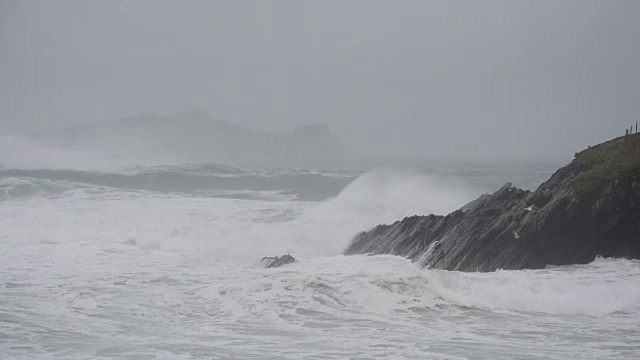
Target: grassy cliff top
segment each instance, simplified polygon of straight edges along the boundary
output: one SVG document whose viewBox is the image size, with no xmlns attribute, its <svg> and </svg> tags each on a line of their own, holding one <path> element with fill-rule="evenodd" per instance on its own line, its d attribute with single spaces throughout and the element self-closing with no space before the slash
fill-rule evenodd
<svg viewBox="0 0 640 360">
<path fill-rule="evenodd" d="M 640 133 L 627 136 L 623 136 L 591 147 L 577 154 L 571 165 L 574 170 L 574 176 L 569 185 L 573 186 L 577 194 L 583 196 L 588 196 L 599 190 L 600 186 L 607 181 L 619 179 L 632 174 L 640 174 Z"/>
</svg>

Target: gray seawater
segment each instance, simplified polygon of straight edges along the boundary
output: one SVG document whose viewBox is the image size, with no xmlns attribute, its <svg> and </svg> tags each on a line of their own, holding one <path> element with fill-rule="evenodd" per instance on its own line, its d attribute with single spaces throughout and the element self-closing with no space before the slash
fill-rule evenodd
<svg viewBox="0 0 640 360">
<path fill-rule="evenodd" d="M 340 256 L 352 236 L 359 231 L 413 214 L 446 213 L 510 180 L 520 187 L 533 188 L 551 174 L 545 171 L 419 170 L 386 169 L 357 173 L 272 169 L 241 169 L 213 165 L 137 168 L 119 172 L 85 172 L 65 170 L 1 170 L 0 180 L 0 359 L 329 359 L 371 359 L 640 359 L 640 262 L 620 259 L 598 259 L 591 264 L 538 270 L 465 273 L 421 269 L 403 258 L 388 256 Z M 259 263 L 261 256 L 293 254 L 299 262 L 277 269 L 263 269 Z"/>
</svg>

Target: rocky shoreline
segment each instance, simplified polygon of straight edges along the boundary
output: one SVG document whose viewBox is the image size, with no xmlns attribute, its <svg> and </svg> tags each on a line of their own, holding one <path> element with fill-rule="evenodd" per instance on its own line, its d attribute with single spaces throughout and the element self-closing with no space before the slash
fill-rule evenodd
<svg viewBox="0 0 640 360">
<path fill-rule="evenodd" d="M 407 257 L 425 267 L 449 270 L 470 271 L 493 271 L 499 269 L 532 269 L 555 265 L 582 264 L 593 261 L 597 256 L 609 257 L 640 258 L 640 134 L 633 134 L 593 146 L 577 154 L 571 163 L 560 169 L 534 192 L 517 189 L 509 183 L 494 193 L 482 196 L 448 215 L 411 216 L 390 225 L 379 225 L 369 231 L 357 234 L 343 254 L 392 254 Z"/>
</svg>

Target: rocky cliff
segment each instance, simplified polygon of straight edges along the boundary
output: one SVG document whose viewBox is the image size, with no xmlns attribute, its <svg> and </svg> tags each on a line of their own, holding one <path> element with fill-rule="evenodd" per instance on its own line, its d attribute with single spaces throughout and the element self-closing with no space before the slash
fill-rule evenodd
<svg viewBox="0 0 640 360">
<path fill-rule="evenodd" d="M 589 148 L 577 154 L 572 162 L 559 170 L 534 192 L 519 189 L 507 184 L 495 193 L 482 196 L 449 215 L 412 216 L 390 225 L 380 225 L 367 232 L 357 234 L 344 254 L 393 254 L 408 257 L 426 267 L 450 270 L 471 271 L 493 271 L 497 269 L 520 269 L 591 262 L 598 256 L 613 257 L 640 258 L 640 133 L 609 141 Z"/>
</svg>

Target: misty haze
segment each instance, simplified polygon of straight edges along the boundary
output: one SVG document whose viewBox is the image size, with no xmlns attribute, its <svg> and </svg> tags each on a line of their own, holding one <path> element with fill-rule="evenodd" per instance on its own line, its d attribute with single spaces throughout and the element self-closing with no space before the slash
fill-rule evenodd
<svg viewBox="0 0 640 360">
<path fill-rule="evenodd" d="M 462 1 L 338 1 L 0 0 L 0 358 L 15 359 L 348 359 L 629 359 L 640 357 L 640 136 L 637 128 L 640 117 L 640 3 L 633 1 Z"/>
</svg>

